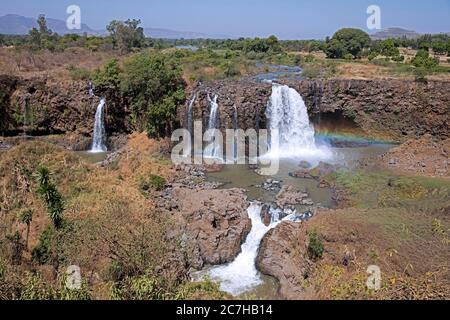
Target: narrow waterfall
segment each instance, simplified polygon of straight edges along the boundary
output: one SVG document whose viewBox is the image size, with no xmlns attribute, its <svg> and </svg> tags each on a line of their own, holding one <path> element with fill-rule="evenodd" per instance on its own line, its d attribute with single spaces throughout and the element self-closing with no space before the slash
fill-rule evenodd
<svg viewBox="0 0 450 320">
<path fill-rule="evenodd" d="M 257 257 L 259 247 L 262 240 L 266 233 L 277 225 L 279 221 L 272 222 L 270 226 L 265 226 L 261 219 L 262 204 L 258 203 L 253 203 L 248 209 L 248 213 L 252 223 L 252 228 L 245 242 L 241 248 L 241 252 L 234 261 L 226 265 L 214 267 L 207 272 L 212 280 L 219 281 L 221 285 L 220 289 L 233 295 L 239 295 L 248 291 L 262 283 L 261 275 L 256 268 L 255 262 Z"/>
<path fill-rule="evenodd" d="M 187 122 L 187 128 L 191 135 L 193 134 L 193 107 L 196 99 L 196 95 L 195 93 L 189 102 L 189 103 L 187 111 L 187 118 L 186 116 Z"/>
<path fill-rule="evenodd" d="M 30 124 L 31 126 L 30 119 L 30 113 L 29 102 L 30 96 L 29 94 L 25 96 L 23 107 L 23 136 L 26 137 L 30 137 L 31 135 L 28 131 Z"/>
<path fill-rule="evenodd" d="M 107 148 L 105 144 L 106 137 L 106 133 L 104 119 L 104 108 L 106 104 L 106 100 L 102 98 L 96 110 L 94 127 L 93 142 L 91 152 L 94 153 L 106 152 Z"/>
<path fill-rule="evenodd" d="M 219 129 L 220 116 L 219 111 L 219 107 L 217 101 L 218 97 L 216 94 L 212 100 L 208 93 L 208 100 L 210 104 L 210 113 L 208 127 L 207 129 L 210 130 L 215 129 Z M 223 157 L 222 154 L 221 146 L 217 144 L 214 142 L 209 145 L 206 149 L 204 153 L 204 156 L 208 158 L 216 158 L 220 159 Z"/>
<path fill-rule="evenodd" d="M 89 94 L 91 97 L 95 96 L 94 91 L 94 87 L 92 81 L 89 81 L 88 86 L 89 84 Z"/>
<path fill-rule="evenodd" d="M 218 97 L 216 94 L 212 100 L 208 94 L 208 100 L 210 104 L 210 114 L 208 126 L 208 129 L 218 129 L 219 125 L 219 114 L 218 105 L 217 101 Z"/>
<path fill-rule="evenodd" d="M 236 104 L 233 105 L 234 110 L 233 117 L 233 128 L 235 132 L 234 135 L 234 151 L 233 149 L 234 155 L 234 159 L 235 161 L 238 160 L 238 135 L 237 130 L 239 129 L 238 118 L 238 112 Z"/>
<path fill-rule="evenodd" d="M 320 151 L 317 147 L 315 141 L 315 131 L 309 120 L 307 108 L 300 94 L 295 90 L 287 86 L 273 83 L 272 94 L 269 101 L 266 113 L 269 125 L 271 146 L 270 151 L 270 155 L 282 157 L 292 157 L 316 155 Z"/>
</svg>

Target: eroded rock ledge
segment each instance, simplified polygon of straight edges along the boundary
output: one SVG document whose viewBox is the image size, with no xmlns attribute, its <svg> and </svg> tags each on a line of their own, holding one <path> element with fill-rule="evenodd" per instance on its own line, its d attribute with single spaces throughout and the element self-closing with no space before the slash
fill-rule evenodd
<svg viewBox="0 0 450 320">
<path fill-rule="evenodd" d="M 427 85 L 409 80 L 399 80 L 393 79 L 379 80 L 333 79 L 331 80 L 317 80 L 287 81 L 283 83 L 297 90 L 305 100 L 311 117 L 317 114 L 326 114 L 330 116 L 342 117 L 353 122 L 371 137 L 402 141 L 428 133 L 443 138 L 448 138 L 450 134 L 450 82 L 442 81 L 429 81 Z M 194 90 L 196 99 L 193 110 L 193 118 L 202 121 L 205 127 L 209 120 L 210 105 L 207 97 L 217 94 L 220 114 L 220 129 L 232 129 L 234 125 L 234 114 L 236 105 L 238 116 L 238 127 L 245 130 L 251 128 L 255 129 L 266 128 L 266 119 L 265 114 L 267 103 L 271 94 L 271 85 L 267 83 L 261 83 L 245 79 L 237 81 L 219 81 L 201 85 Z M 182 122 L 186 127 L 187 112 L 187 105 L 179 109 Z"/>
<path fill-rule="evenodd" d="M 180 186 L 175 186 L 171 193 L 172 200 L 176 202 L 177 206 L 176 214 L 183 220 L 186 227 L 184 238 L 186 244 L 195 244 L 189 250 L 191 263 L 196 268 L 201 268 L 205 264 L 215 265 L 230 262 L 237 256 L 241 249 L 241 245 L 245 240 L 251 229 L 251 221 L 248 216 L 247 209 L 249 205 L 244 189 L 229 189 L 225 190 L 219 189 L 192 189 Z"/>
</svg>

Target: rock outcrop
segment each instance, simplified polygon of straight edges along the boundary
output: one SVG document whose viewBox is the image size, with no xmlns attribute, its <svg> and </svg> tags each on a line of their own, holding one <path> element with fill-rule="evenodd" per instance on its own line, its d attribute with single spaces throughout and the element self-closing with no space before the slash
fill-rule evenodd
<svg viewBox="0 0 450 320">
<path fill-rule="evenodd" d="M 178 212 L 182 217 L 186 226 L 187 237 L 193 240 L 197 247 L 190 251 L 195 255 L 191 260 L 195 261 L 194 266 L 199 268 L 206 264 L 216 265 L 231 262 L 239 253 L 242 245 L 251 229 L 251 220 L 249 219 L 247 211 L 249 204 L 244 190 L 238 189 L 233 189 L 223 190 L 219 189 L 213 190 L 202 190 L 179 187 L 174 187 L 172 194 L 173 200 L 178 204 Z"/>
<path fill-rule="evenodd" d="M 2 113 L 0 120 L 0 130 L 7 135 L 14 135 L 26 131 L 35 135 L 76 133 L 81 136 L 90 137 L 93 131 L 94 117 L 100 98 L 90 95 L 88 83 L 71 81 L 56 81 L 43 78 L 23 79 L 7 76 L 0 76 L 0 109 Z M 124 109 L 119 117 L 106 109 L 107 114 L 106 121 L 109 133 L 125 133 L 130 131 L 127 116 Z M 28 119 L 24 120 L 26 114 Z"/>
<path fill-rule="evenodd" d="M 283 83 L 297 90 L 305 100 L 311 119 L 317 114 L 327 115 L 332 118 L 348 120 L 361 129 L 370 137 L 391 140 L 402 141 L 428 133 L 441 138 L 450 138 L 450 82 L 442 81 L 430 81 L 426 84 L 416 82 L 409 80 L 361 80 L 333 79 L 331 80 L 317 80 L 287 81 Z M 208 122 L 210 107 L 207 97 L 217 94 L 219 107 L 221 129 L 232 129 L 234 125 L 233 118 L 235 105 L 238 113 L 238 127 L 245 130 L 252 129 L 266 128 L 265 110 L 272 90 L 270 84 L 245 79 L 238 81 L 220 81 L 201 85 L 196 90 L 196 99 L 193 110 L 193 118 L 202 121 L 204 128 Z M 180 116 L 182 123 L 186 126 L 186 118 L 187 106 L 182 106 Z"/>
<path fill-rule="evenodd" d="M 310 263 L 306 256 L 306 242 L 305 237 L 302 231 L 301 224 L 292 222 L 283 222 L 275 228 L 269 231 L 263 239 L 261 244 L 256 262 L 257 268 L 264 274 L 275 277 L 280 282 L 280 293 L 283 298 L 288 299 L 301 299 L 307 297 L 308 289 L 303 285 L 308 277 L 310 270 Z"/>
</svg>

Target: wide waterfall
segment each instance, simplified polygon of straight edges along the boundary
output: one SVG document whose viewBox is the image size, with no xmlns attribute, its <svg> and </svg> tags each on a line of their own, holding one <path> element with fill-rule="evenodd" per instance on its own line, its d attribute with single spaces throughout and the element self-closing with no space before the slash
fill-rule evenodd
<svg viewBox="0 0 450 320">
<path fill-rule="evenodd" d="M 106 132 L 104 120 L 104 108 L 106 104 L 106 100 L 102 98 L 96 110 L 94 127 L 93 142 L 91 152 L 94 153 L 106 152 L 107 148 L 105 144 L 106 136 Z"/>
<path fill-rule="evenodd" d="M 208 94 L 208 100 L 210 104 L 210 113 L 208 126 L 207 130 L 219 129 L 220 116 L 219 111 L 219 107 L 217 101 L 218 97 L 216 94 L 212 99 Z M 204 151 L 204 156 L 208 158 L 212 158 L 221 159 L 223 158 L 221 145 L 212 141 Z"/>
<path fill-rule="evenodd" d="M 315 141 L 315 132 L 314 128 L 310 122 L 306 106 L 300 94 L 295 90 L 285 85 L 274 84 L 272 88 L 272 94 L 269 101 L 266 113 L 269 125 L 270 135 L 270 156 L 287 157 L 301 157 L 322 156 L 326 155 L 326 150 L 317 147 Z"/>
</svg>

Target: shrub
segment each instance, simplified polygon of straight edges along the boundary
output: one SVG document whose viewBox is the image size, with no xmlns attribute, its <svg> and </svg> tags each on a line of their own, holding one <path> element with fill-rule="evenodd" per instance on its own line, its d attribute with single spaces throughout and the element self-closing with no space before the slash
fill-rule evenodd
<svg viewBox="0 0 450 320">
<path fill-rule="evenodd" d="M 418 68 L 424 68 L 430 70 L 436 68 L 439 64 L 439 63 L 438 59 L 431 57 L 430 56 L 428 51 L 424 50 L 419 50 L 416 54 L 416 55 L 411 61 L 414 66 Z"/>
<path fill-rule="evenodd" d="M 76 67 L 73 65 L 69 65 L 67 68 L 68 72 L 69 71 L 71 79 L 75 81 L 84 81 L 89 80 L 91 76 L 91 72 L 88 70 L 84 68 L 80 68 Z"/>
<path fill-rule="evenodd" d="M 166 184 L 166 180 L 162 177 L 155 175 L 151 174 L 148 178 L 148 179 L 143 178 L 145 177 L 140 177 L 140 183 L 139 183 L 141 191 L 147 191 L 151 190 L 156 191 L 162 191 L 164 188 Z"/>
<path fill-rule="evenodd" d="M 324 250 L 324 247 L 322 242 L 322 238 L 321 234 L 316 231 L 318 230 L 314 230 L 308 233 L 309 244 L 308 245 L 308 254 L 311 259 L 316 260 L 322 258 Z"/>
<path fill-rule="evenodd" d="M 353 60 L 354 58 L 354 56 L 352 54 L 348 53 L 346 54 L 345 54 L 343 58 L 346 60 Z"/>
</svg>

